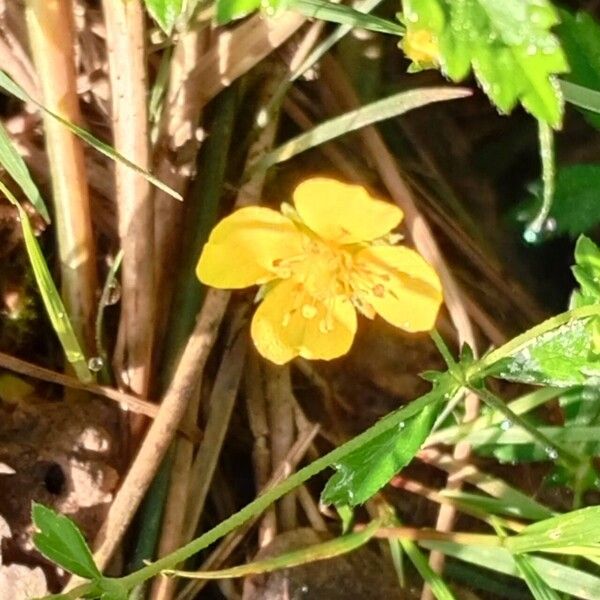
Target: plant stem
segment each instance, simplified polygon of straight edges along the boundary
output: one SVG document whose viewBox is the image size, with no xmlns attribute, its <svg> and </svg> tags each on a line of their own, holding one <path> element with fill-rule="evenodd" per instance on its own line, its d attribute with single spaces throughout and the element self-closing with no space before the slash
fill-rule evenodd
<svg viewBox="0 0 600 600">
<path fill-rule="evenodd" d="M 352 452 L 388 430 L 397 427 L 399 423 L 416 414 L 445 395 L 453 392 L 449 388 L 438 387 L 402 409 L 390 414 L 368 430 L 298 471 L 274 488 L 266 492 L 255 500 L 201 536 L 176 551 L 137 571 L 118 580 L 129 589 L 141 582 L 185 560 L 214 542 L 254 516 L 261 513 L 274 502 L 324 469 L 340 461 Z"/>
<path fill-rule="evenodd" d="M 558 459 L 568 467 L 576 467 L 580 465 L 582 461 L 578 456 L 559 446 L 557 444 L 519 415 L 514 412 L 506 405 L 504 401 L 485 388 L 480 388 L 470 387 L 469 389 L 480 397 L 489 406 L 505 415 L 510 421 L 526 430 L 529 434 L 541 444 L 547 452 L 550 458 L 552 453 L 556 452 Z"/>
</svg>

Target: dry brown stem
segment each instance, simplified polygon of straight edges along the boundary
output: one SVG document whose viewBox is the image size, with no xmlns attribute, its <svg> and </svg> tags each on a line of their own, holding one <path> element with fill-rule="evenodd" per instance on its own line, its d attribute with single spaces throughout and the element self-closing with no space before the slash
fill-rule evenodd
<svg viewBox="0 0 600 600">
<path fill-rule="evenodd" d="M 63 125 L 49 115 L 43 114 L 46 139 L 46 147 L 49 158 L 56 218 L 56 230 L 59 250 L 63 299 L 77 335 L 86 350 L 90 352 L 94 349 L 92 327 L 96 306 L 96 292 L 97 288 L 95 247 L 92 228 L 83 150 L 80 140 Z M 81 123 L 74 62 L 74 43 L 72 6 L 70 0 L 27 0 L 26 12 L 30 43 L 42 91 L 42 102 L 48 109 L 77 124 Z"/>
<path fill-rule="evenodd" d="M 154 216 L 150 195 L 150 186 L 145 178 L 118 161 L 115 165 L 116 193 L 119 221 L 119 233 L 123 257 L 121 269 L 121 308 L 117 344 L 113 360 L 116 374 L 129 390 L 141 396 L 147 396 L 153 343 L 155 307 L 153 234 Z M 112 123 L 115 149 L 131 161 L 147 171 L 150 162 L 149 148 L 145 38 L 145 15 L 141 0 L 103 0 L 106 29 L 112 104 Z"/>
</svg>

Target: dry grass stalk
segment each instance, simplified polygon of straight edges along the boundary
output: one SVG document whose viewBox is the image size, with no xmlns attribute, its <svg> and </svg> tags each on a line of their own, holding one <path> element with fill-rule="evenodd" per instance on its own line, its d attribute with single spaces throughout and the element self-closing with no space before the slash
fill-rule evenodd
<svg viewBox="0 0 600 600">
<path fill-rule="evenodd" d="M 44 120 L 47 151 L 49 158 L 56 218 L 56 231 L 59 250 L 63 299 L 77 335 L 88 353 L 94 350 L 92 328 L 96 305 L 97 284 L 95 247 L 92 229 L 86 174 L 82 144 L 66 127 L 45 113 Z M 48 108 L 74 123 L 81 123 L 73 56 L 74 52 L 73 19 L 71 2 L 60 0 L 27 0 L 26 12 L 30 43 L 42 91 L 42 102 Z"/>
<path fill-rule="evenodd" d="M 147 396 L 153 343 L 155 304 L 153 241 L 154 213 L 150 197 L 150 185 L 145 179 L 122 163 L 116 162 L 115 167 L 116 193 L 119 221 L 119 233 L 123 259 L 121 270 L 121 304 L 120 321 L 114 358 L 114 372 L 130 391 L 141 396 Z M 148 169 L 150 161 L 148 123 L 145 35 L 145 13 L 141 0 L 103 0 L 106 29 L 112 105 L 113 144 L 116 150 L 143 169 Z"/>
<path fill-rule="evenodd" d="M 171 475 L 171 483 L 165 509 L 157 555 L 162 557 L 193 538 L 198 526 L 228 428 L 244 367 L 247 345 L 247 331 L 243 325 L 244 311 L 238 311 L 237 318 L 234 316 L 228 339 L 227 346 L 208 401 L 208 416 L 203 438 L 195 458 L 193 459 L 194 446 L 188 439 L 180 438 L 176 441 L 175 459 Z M 174 578 L 161 577 L 154 580 L 150 595 L 151 600 L 165 600 L 173 596 L 177 582 Z M 198 413 L 199 404 L 198 400 L 191 401 L 186 414 L 188 422 L 195 422 Z M 197 390 L 193 397 L 199 400 L 201 394 Z"/>
<path fill-rule="evenodd" d="M 269 364 L 264 364 L 266 398 L 269 422 L 269 435 L 271 458 L 271 467 L 274 471 L 283 461 L 293 443 L 295 433 L 294 420 L 294 410 L 295 402 L 292 391 L 289 366 L 280 367 Z M 297 522 L 297 500 L 295 492 L 291 492 L 278 502 L 277 509 L 277 523 L 280 529 L 284 531 L 295 529 Z"/>
<path fill-rule="evenodd" d="M 33 98 L 40 99 L 39 84 L 37 74 L 26 49 L 27 37 L 23 22 L 23 16 L 21 8 L 14 0 L 0 0 L 0 54 L 2 69 Z"/>
<path fill-rule="evenodd" d="M 148 432 L 112 504 L 94 543 L 95 559 L 100 569 L 104 569 L 122 538 L 150 484 L 159 465 L 175 435 L 188 403 L 201 377 L 210 351 L 215 341 L 230 295 L 226 292 L 211 290 L 207 296 L 193 332 L 184 350 L 172 381 L 164 395 L 159 411 Z"/>
</svg>

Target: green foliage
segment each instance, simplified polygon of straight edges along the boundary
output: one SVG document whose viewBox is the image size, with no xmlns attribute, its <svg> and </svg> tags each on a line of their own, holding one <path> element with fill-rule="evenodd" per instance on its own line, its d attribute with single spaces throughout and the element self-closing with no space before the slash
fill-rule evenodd
<svg viewBox="0 0 600 600">
<path fill-rule="evenodd" d="M 261 7 L 261 0 L 217 0 L 216 5 L 216 19 L 218 24 L 225 24 L 233 20 L 241 18 L 257 10 Z"/>
<path fill-rule="evenodd" d="M 80 531 L 74 523 L 69 519 L 40 504 L 34 503 L 32 509 L 32 519 L 39 532 L 34 534 L 34 542 L 38 550 L 45 556 L 72 573 L 88 579 L 95 579 L 100 578 L 101 574 L 94 562 L 91 552 Z"/>
<path fill-rule="evenodd" d="M 570 70 L 566 77 L 568 81 L 590 89 L 600 91 L 600 26 L 589 13 L 581 11 L 574 14 L 565 10 L 561 11 L 561 25 L 556 29 L 559 36 L 569 64 Z M 584 111 L 587 121 L 596 128 L 600 128 L 600 116 L 588 111 Z"/>
<path fill-rule="evenodd" d="M 600 113 L 600 92 L 587 87 L 578 85 L 568 81 L 560 80 L 560 86 L 564 96 L 565 100 L 578 107 L 593 113 Z"/>
<path fill-rule="evenodd" d="M 182 201 L 182 196 L 150 173 L 129 160 L 119 153 L 110 145 L 103 142 L 97 138 L 88 131 L 64 118 L 58 114 L 49 110 L 29 95 L 3 71 L 0 69 L 0 89 L 24 102 L 29 102 L 33 104 L 46 114 L 50 116 L 61 124 L 87 144 L 105 156 L 114 161 L 120 162 L 137 173 L 155 186 L 174 198 Z"/>
<path fill-rule="evenodd" d="M 493 374 L 506 380 L 559 387 L 588 384 L 600 378 L 600 361 L 590 353 L 590 341 L 593 330 L 593 319 L 576 319 L 534 339 L 511 356 L 500 362 L 494 370 Z"/>
<path fill-rule="evenodd" d="M 590 239 L 585 236 L 581 236 L 576 244 L 575 253 L 575 259 L 576 263 L 572 270 L 575 277 L 580 286 L 580 290 L 575 292 L 573 298 L 572 305 L 577 306 L 583 306 L 598 303 L 600 303 L 600 248 Z"/>
<path fill-rule="evenodd" d="M 360 11 L 348 6 L 331 2 L 327 0 L 217 0 L 217 7 L 216 19 L 218 24 L 225 24 L 233 20 L 241 18 L 257 10 L 262 9 L 269 15 L 275 15 L 282 10 L 289 9 L 299 12 L 307 17 L 393 35 L 400 35 L 404 34 L 404 28 L 394 22 Z"/>
<path fill-rule="evenodd" d="M 49 223 L 50 219 L 48 212 L 42 197 L 35 183 L 32 178 L 26 165 L 21 156 L 16 150 L 13 145 L 4 126 L 0 122 L 0 163 L 23 191 L 27 198 L 46 222 Z"/>
<path fill-rule="evenodd" d="M 261 158 L 253 168 L 258 169 L 266 169 L 276 164 L 287 160 L 296 155 L 350 132 L 380 121 L 397 116 L 432 103 L 446 101 L 471 95 L 469 91 L 462 88 L 455 89 L 436 87 L 432 88 L 404 91 L 371 103 L 326 121 L 276 148 Z"/>
<path fill-rule="evenodd" d="M 366 13 L 361 12 L 349 6 L 334 3 L 327 0 L 291 0 L 289 4 L 291 8 L 303 14 L 307 17 L 368 30 L 398 36 L 404 33 L 404 28 L 397 23 Z"/>
<path fill-rule="evenodd" d="M 580 285 L 580 290 L 574 292 L 571 299 L 571 307 L 577 307 L 600 304 L 600 249 L 587 237 L 581 236 L 576 245 L 575 254 L 576 265 L 572 268 L 574 276 Z M 596 358 L 600 358 L 600 316 L 595 316 L 590 323 L 591 335 L 591 354 Z"/>
<path fill-rule="evenodd" d="M 461 81 L 473 70 L 484 91 L 501 111 L 508 112 L 519 102 L 536 117 L 555 127 L 560 127 L 563 111 L 563 100 L 555 76 L 568 70 L 565 57 L 558 41 L 550 29 L 559 22 L 556 11 L 548 0 L 508 0 L 501 2 L 494 0 L 407 0 L 404 4 L 404 20 L 407 26 L 407 32 L 423 30 L 431 32 L 437 40 L 439 47 L 438 62 L 443 72 L 454 81 Z"/>
<path fill-rule="evenodd" d="M 600 380 L 600 330 L 598 313 L 593 310 L 583 318 L 572 318 L 561 324 L 538 335 L 528 337 L 525 343 L 514 342 L 514 350 L 493 365 L 489 373 L 508 380 L 558 387 L 567 387 L 579 385 L 591 385 Z M 588 238 L 582 235 L 576 244 L 574 274 L 580 285 L 580 290 L 574 293 L 571 304 L 572 308 L 576 308 L 600 306 L 600 249 Z"/>
<path fill-rule="evenodd" d="M 600 165 L 590 164 L 583 164 L 559 168 L 556 174 L 556 184 L 553 202 L 549 215 L 555 226 L 552 230 L 548 232 L 548 237 L 567 235 L 574 238 L 581 234 L 589 231 L 600 224 Z M 540 209 L 542 202 L 542 187 L 539 181 L 528 187 L 534 198 L 519 206 L 515 214 L 516 220 L 520 222 L 529 222 Z"/>
<path fill-rule="evenodd" d="M 513 553 L 525 553 L 566 548 L 574 546 L 591 546 L 600 543 L 600 506 L 592 506 L 573 511 L 534 523 L 528 526 L 516 535 L 505 540 L 505 547 Z"/>
<path fill-rule="evenodd" d="M 0 180 L 0 190 L 9 202 L 15 206 L 18 212 L 26 250 L 37 285 L 45 308 L 53 328 L 57 335 L 65 353 L 67 360 L 71 363 L 78 378 L 84 382 L 90 382 L 93 378 L 88 366 L 84 353 L 78 340 L 57 288 L 55 284 L 40 246 L 36 238 L 27 213 L 7 187 Z"/>
<path fill-rule="evenodd" d="M 535 568 L 529 556 L 521 555 L 515 555 L 513 559 L 517 567 L 530 590 L 535 600 L 561 600 L 560 596 L 553 590 L 548 585 L 539 573 Z"/>
<path fill-rule="evenodd" d="M 398 428 L 390 429 L 353 452 L 334 465 L 337 473 L 331 477 L 322 493 L 322 501 L 326 503 L 354 506 L 364 503 L 391 479 L 399 471 L 410 462 L 430 432 L 438 412 L 439 403 L 430 405 L 413 417 L 399 423 Z"/>
<path fill-rule="evenodd" d="M 144 0 L 147 10 L 165 33 L 171 34 L 174 27 L 181 15 L 185 0 Z"/>
</svg>

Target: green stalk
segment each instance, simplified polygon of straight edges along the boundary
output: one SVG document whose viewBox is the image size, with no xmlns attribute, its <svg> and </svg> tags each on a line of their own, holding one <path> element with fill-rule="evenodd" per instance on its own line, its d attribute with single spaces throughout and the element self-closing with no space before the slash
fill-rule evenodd
<svg viewBox="0 0 600 600">
<path fill-rule="evenodd" d="M 526 431 L 543 446 L 550 459 L 552 459 L 554 452 L 558 460 L 568 467 L 578 467 L 583 462 L 581 458 L 558 445 L 539 430 L 522 417 L 511 410 L 504 401 L 485 388 L 469 387 L 472 392 L 476 394 L 489 406 L 505 415 L 507 419 L 524 429 Z"/>
</svg>

